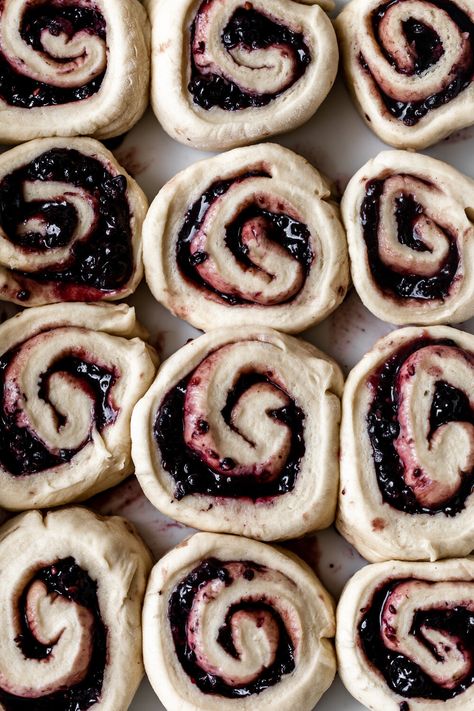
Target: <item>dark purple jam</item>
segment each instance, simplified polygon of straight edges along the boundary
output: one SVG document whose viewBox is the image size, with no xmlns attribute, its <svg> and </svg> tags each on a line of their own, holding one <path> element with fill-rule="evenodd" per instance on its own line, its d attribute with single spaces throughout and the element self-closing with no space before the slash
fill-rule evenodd
<svg viewBox="0 0 474 711">
<path fill-rule="evenodd" d="M 446 12 L 462 33 L 469 37 L 471 48 L 470 57 L 468 61 L 452 68 L 452 81 L 443 90 L 424 99 L 410 102 L 398 101 L 384 92 L 382 87 L 378 86 L 383 102 L 391 114 L 408 126 L 414 126 L 432 110 L 441 107 L 454 99 L 470 86 L 474 72 L 474 24 L 467 14 L 461 10 L 459 6 L 449 0 L 429 0 L 430 4 Z M 414 73 L 420 75 L 438 62 L 444 51 L 441 40 L 434 29 L 415 19 L 410 19 L 403 23 L 403 27 L 407 42 L 416 54 Z M 374 34 L 386 58 L 397 71 L 404 73 L 398 66 L 395 58 L 390 55 L 384 48 L 379 32 L 380 23 L 389 8 L 403 0 L 393 0 L 382 5 L 373 13 L 372 20 Z M 370 71 L 362 57 L 362 65 L 365 70 Z"/>
<path fill-rule="evenodd" d="M 97 593 L 97 583 L 91 579 L 87 572 L 80 567 L 71 556 L 39 570 L 29 582 L 29 587 L 36 581 L 44 582 L 49 594 L 62 596 L 88 609 L 94 617 L 93 644 L 89 668 L 84 679 L 79 683 L 71 687 L 40 698 L 18 697 L 0 689 L 0 702 L 5 711 L 85 711 L 100 700 L 107 654 L 107 630 L 101 618 Z M 41 644 L 30 630 L 26 614 L 26 604 L 27 588 L 20 599 L 19 608 L 21 631 L 15 641 L 27 659 L 43 660 L 46 665 L 48 657 L 54 653 L 54 648 Z"/>
<path fill-rule="evenodd" d="M 13 476 L 29 475 L 49 469 L 70 461 L 86 442 L 77 449 L 63 449 L 52 453 L 33 432 L 17 424 L 17 413 L 7 413 L 3 407 L 0 413 L 0 465 Z M 71 354 L 58 359 L 43 375 L 38 385 L 38 395 L 54 408 L 49 398 L 49 382 L 53 373 L 64 372 L 72 375 L 78 386 L 89 394 L 94 403 L 94 412 L 95 426 L 99 432 L 115 420 L 118 411 L 111 399 L 111 390 L 117 379 L 116 373 L 106 367 L 87 362 L 84 358 Z M 3 399 L 6 385 L 5 378 L 5 371 L 18 349 L 13 349 L 0 356 L 0 385 Z M 65 416 L 56 411 L 58 431 L 65 422 Z"/>
<path fill-rule="evenodd" d="M 306 225 L 284 213 L 275 213 L 264 209 L 255 204 L 251 204 L 239 213 L 234 220 L 226 225 L 225 244 L 244 270 L 255 267 L 248 255 L 248 249 L 242 241 L 242 229 L 248 221 L 261 216 L 265 219 L 268 231 L 266 236 L 282 247 L 301 264 L 307 276 L 314 258 L 311 248 L 311 235 Z M 191 243 L 204 221 L 209 210 L 215 201 L 229 190 L 233 185 L 255 177 L 272 177 L 264 170 L 253 170 L 233 178 L 214 182 L 189 209 L 178 236 L 176 251 L 178 267 L 187 280 L 214 294 L 220 299 L 232 305 L 253 303 L 234 293 L 225 293 L 216 289 L 201 277 L 195 267 L 208 259 L 207 253 L 201 252 L 191 253 Z"/>
<path fill-rule="evenodd" d="M 295 70 L 290 82 L 280 88 L 280 92 L 259 94 L 246 92 L 233 82 L 216 74 L 202 74 L 196 64 L 191 51 L 191 78 L 188 88 L 193 97 L 193 101 L 206 111 L 215 106 L 225 110 L 234 111 L 247 108 L 264 106 L 285 91 L 303 75 L 311 60 L 311 55 L 303 34 L 294 32 L 272 20 L 263 14 L 251 8 L 240 7 L 233 14 L 224 30 L 221 38 L 224 48 L 228 51 L 238 47 L 244 47 L 250 50 L 263 49 L 273 46 L 285 46 L 294 59 Z M 197 16 L 204 12 L 214 0 L 205 0 L 199 9 Z M 191 50 L 194 43 L 196 19 L 191 27 Z M 205 51 L 204 46 L 201 51 Z"/>
<path fill-rule="evenodd" d="M 188 495 L 196 493 L 235 498 L 246 497 L 254 500 L 282 495 L 293 489 L 305 451 L 304 434 L 304 414 L 292 399 L 289 405 L 267 413 L 267 415 L 287 425 L 291 430 L 291 446 L 287 460 L 280 474 L 273 481 L 265 481 L 263 476 L 259 478 L 250 475 L 226 476 L 215 471 L 187 446 L 184 439 L 183 413 L 187 386 L 193 375 L 193 372 L 177 384 L 165 397 L 157 413 L 154 426 L 154 436 L 159 448 L 163 467 L 175 480 L 175 497 L 179 500 Z M 244 392 L 254 384 L 262 382 L 271 383 L 273 387 L 279 387 L 268 378 L 258 373 L 246 373 L 240 377 L 234 389 L 230 391 L 222 414 L 226 423 L 230 426 L 232 409 Z M 231 459 L 221 461 L 221 466 L 230 470 L 236 465 Z M 203 422 L 200 430 L 206 432 L 207 423 Z"/>
<path fill-rule="evenodd" d="M 380 223 L 380 202 L 384 189 L 384 180 L 372 180 L 367 182 L 365 197 L 361 205 L 360 216 L 370 269 L 379 289 L 390 295 L 400 298 L 410 298 L 422 300 L 442 300 L 448 296 L 459 267 L 460 258 L 455 235 L 440 225 L 436 225 L 443 233 L 449 244 L 447 257 L 435 275 L 428 277 L 396 270 L 384 264 L 380 256 L 378 236 Z M 424 211 L 423 206 L 417 202 L 414 195 L 404 194 L 396 198 L 395 211 L 398 241 L 416 251 L 421 252 L 428 251 L 428 247 L 421 241 L 416 229 L 416 223 Z"/>
<path fill-rule="evenodd" d="M 436 683 L 413 661 L 402 654 L 385 647 L 380 631 L 383 608 L 392 590 L 401 583 L 415 581 L 398 579 L 390 581 L 375 593 L 368 612 L 363 616 L 358 628 L 360 642 L 365 653 L 371 664 L 382 674 L 391 690 L 403 697 L 410 698 L 421 698 L 446 701 L 453 698 L 467 690 L 474 682 L 474 669 L 472 665 L 468 674 L 459 685 L 451 689 L 444 688 Z M 410 633 L 432 652 L 434 662 L 439 661 L 420 630 L 425 625 L 432 629 L 448 632 L 461 639 L 462 650 L 469 656 L 474 652 L 474 614 L 460 605 L 449 609 L 419 611 L 415 614 Z M 410 706 L 401 704 L 400 708 L 405 711 Z"/>
<path fill-rule="evenodd" d="M 293 643 L 278 612 L 267 601 L 251 601 L 243 600 L 232 605 L 227 612 L 224 624 L 220 629 L 217 640 L 224 652 L 238 660 L 239 656 L 232 639 L 231 624 L 232 615 L 241 610 L 252 612 L 267 612 L 272 616 L 278 627 L 279 638 L 274 660 L 271 665 L 263 669 L 256 681 L 240 686 L 229 686 L 221 677 L 211 674 L 200 667 L 195 654 L 188 641 L 187 626 L 190 613 L 192 609 L 195 597 L 201 587 L 210 581 L 221 579 L 228 587 L 234 582 L 223 562 L 210 557 L 197 567 L 174 589 L 169 601 L 169 618 L 174 644 L 178 658 L 185 672 L 203 693 L 218 695 L 228 698 L 241 698 L 260 693 L 266 689 L 278 683 L 284 675 L 291 673 L 295 667 Z M 242 561 L 247 567 L 246 578 L 250 579 L 263 568 L 254 562 Z"/>
<path fill-rule="evenodd" d="M 42 154 L 25 166 L 14 171 L 0 182 L 0 225 L 10 241 L 27 251 L 42 252 L 53 248 L 66 246 L 70 243 L 77 225 L 77 213 L 73 206 L 64 200 L 25 202 L 23 198 L 23 185 L 25 181 L 56 181 L 69 183 L 90 193 L 98 202 L 97 222 L 89 239 L 78 241 L 71 248 L 71 259 L 66 263 L 59 264 L 57 268 L 35 272 L 14 272 L 20 284 L 24 279 L 27 301 L 29 289 L 34 287 L 34 282 L 54 283 L 60 296 L 66 300 L 72 296 L 73 300 L 92 300 L 100 298 L 104 292 L 113 292 L 124 286 L 133 274 L 133 257 L 130 210 L 127 195 L 127 181 L 124 175 L 114 175 L 98 160 L 72 149 L 55 148 Z M 19 227 L 27 220 L 36 215 L 41 216 L 47 224 L 46 235 L 37 233 L 19 234 Z"/>
<path fill-rule="evenodd" d="M 45 30 L 54 36 L 64 33 L 71 39 L 79 32 L 83 31 L 106 40 L 106 25 L 104 17 L 98 10 L 79 6 L 75 7 L 51 0 L 48 4 L 35 4 L 27 5 L 22 18 L 20 33 L 23 41 L 39 53 L 44 52 L 40 34 Z M 20 73 L 9 63 L 7 57 L 0 51 L 0 97 L 9 105 L 22 108 L 42 107 L 70 103 L 88 98 L 100 89 L 105 73 L 101 74 L 85 85 L 73 88 L 61 88 L 32 79 Z M 56 63 L 62 61 L 55 58 Z"/>
<path fill-rule="evenodd" d="M 467 498 L 471 495 L 474 489 L 474 470 L 464 472 L 461 485 L 453 497 L 432 508 L 422 506 L 417 500 L 413 491 L 404 480 L 404 466 L 393 443 L 399 436 L 397 375 L 406 360 L 418 350 L 425 347 L 446 346 L 457 348 L 456 343 L 448 339 L 419 338 L 406 345 L 388 359 L 384 364 L 370 379 L 374 394 L 367 418 L 368 433 L 372 448 L 374 466 L 380 491 L 385 502 L 398 510 L 413 514 L 432 514 L 443 513 L 447 516 L 454 516 L 464 509 Z M 430 439 L 438 428 L 449 422 L 466 422 L 474 425 L 474 414 L 466 394 L 441 379 L 436 385 L 430 416 Z M 460 349 L 460 353 L 474 366 L 474 355 Z"/>
</svg>

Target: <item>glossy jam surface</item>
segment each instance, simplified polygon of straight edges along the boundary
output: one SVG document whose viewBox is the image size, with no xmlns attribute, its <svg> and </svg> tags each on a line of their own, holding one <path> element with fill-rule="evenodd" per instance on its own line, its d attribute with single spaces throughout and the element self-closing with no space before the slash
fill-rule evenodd
<svg viewBox="0 0 474 711">
<path fill-rule="evenodd" d="M 402 654 L 384 647 L 380 633 L 383 610 L 388 597 L 394 588 L 402 582 L 412 581 L 392 580 L 381 587 L 375 594 L 367 611 L 363 609 L 363 616 L 358 628 L 359 639 L 366 656 L 372 665 L 382 674 L 391 690 L 405 698 L 419 698 L 446 701 L 461 694 L 474 683 L 474 666 L 471 662 L 470 672 L 460 684 L 451 689 L 438 685 L 413 661 Z M 467 657 L 472 657 L 474 650 L 474 615 L 466 608 L 459 605 L 446 609 L 421 610 L 415 614 L 410 633 L 419 639 L 422 644 L 427 644 L 420 629 L 425 625 L 431 629 L 449 632 L 461 640 L 462 649 Z M 399 707 L 405 711 L 410 708 L 408 703 Z"/>
<path fill-rule="evenodd" d="M 268 231 L 267 236 L 277 244 L 282 246 L 287 252 L 303 266 L 305 274 L 309 273 L 314 257 L 311 247 L 311 237 L 308 226 L 286 214 L 269 211 L 256 204 L 250 204 L 236 216 L 226 227 L 225 244 L 244 270 L 254 266 L 247 255 L 248 249 L 242 239 L 242 231 L 245 224 L 254 218 L 261 217 L 265 219 Z M 176 252 L 179 269 L 186 279 L 216 296 L 220 300 L 231 305 L 254 303 L 232 293 L 225 293 L 216 289 L 201 277 L 195 266 L 205 261 L 209 257 L 205 251 L 191 253 L 191 243 L 196 234 L 201 228 L 208 212 L 217 199 L 225 195 L 234 185 L 255 177 L 271 177 L 265 170 L 253 170 L 227 180 L 219 180 L 213 183 L 189 209 L 178 236 Z"/>
<path fill-rule="evenodd" d="M 24 12 L 20 31 L 22 40 L 39 52 L 44 51 L 41 41 L 41 33 L 46 30 L 54 36 L 64 33 L 71 37 L 82 31 L 96 35 L 105 41 L 106 31 L 105 20 L 101 13 L 92 7 L 70 6 L 65 3 L 51 1 L 47 3 L 32 3 Z M 43 107 L 64 104 L 85 99 L 93 95 L 99 90 L 103 80 L 104 73 L 83 86 L 72 88 L 63 88 L 52 86 L 30 78 L 16 71 L 0 50 L 0 97 L 9 105 L 21 108 Z"/>
<path fill-rule="evenodd" d="M 437 225 L 443 232 L 450 246 L 446 260 L 434 276 L 427 277 L 395 270 L 384 264 L 379 254 L 380 202 L 384 187 L 384 180 L 371 180 L 366 185 L 366 194 L 361 206 L 360 216 L 370 269 L 379 289 L 392 296 L 403 299 L 432 300 L 441 300 L 448 295 L 458 270 L 460 258 L 454 235 Z M 418 237 L 416 229 L 417 220 L 423 213 L 423 208 L 412 194 L 403 194 L 396 199 L 395 214 L 398 229 L 397 236 L 400 243 L 408 246 L 415 251 L 421 252 L 429 250 Z"/>
<path fill-rule="evenodd" d="M 397 375 L 407 358 L 421 348 L 429 346 L 444 345 L 458 348 L 453 341 L 446 339 L 434 340 L 427 338 L 421 338 L 408 343 L 388 359 L 381 368 L 372 375 L 369 383 L 374 394 L 367 417 L 368 432 L 378 484 L 384 501 L 398 510 L 413 514 L 425 513 L 430 514 L 443 513 L 448 516 L 454 516 L 464 509 L 466 500 L 474 490 L 474 471 L 464 473 L 461 485 L 454 496 L 450 499 L 433 508 L 423 507 L 417 500 L 412 489 L 405 483 L 403 464 L 394 445 L 400 431 L 398 420 L 398 410 Z M 471 408 L 466 394 L 448 383 L 441 380 L 437 382 L 431 407 L 429 438 L 440 427 L 449 422 L 466 422 L 474 425 L 474 413 Z M 469 359 L 474 363 L 474 355 L 461 351 Z"/>
<path fill-rule="evenodd" d="M 75 449 L 64 449 L 53 452 L 30 430 L 17 424 L 15 414 L 7 413 L 3 407 L 0 413 L 0 465 L 13 476 L 29 475 L 49 469 L 70 461 L 79 450 Z M 117 409 L 111 401 L 111 390 L 118 376 L 106 367 L 89 362 L 81 357 L 71 354 L 61 358 L 43 375 L 38 387 L 38 396 L 49 404 L 49 380 L 54 373 L 66 373 L 72 376 L 78 387 L 84 389 L 94 403 L 93 413 L 96 428 L 101 431 L 116 419 Z M 16 352 L 15 348 L 0 357 L 0 385 L 3 395 L 7 386 L 5 379 L 5 371 Z M 56 411 L 58 431 L 64 423 L 65 417 Z"/>
<path fill-rule="evenodd" d="M 193 375 L 192 373 L 170 390 L 162 402 L 157 414 L 154 427 L 154 434 L 159 450 L 163 467 L 175 480 L 175 497 L 180 500 L 185 496 L 196 493 L 206 494 L 221 497 L 247 497 L 254 501 L 284 494 L 293 489 L 299 472 L 300 462 L 305 453 L 304 432 L 304 414 L 292 400 L 290 405 L 268 413 L 273 418 L 289 426 L 292 438 L 289 455 L 281 472 L 272 482 L 252 476 L 229 476 L 216 472 L 187 447 L 184 438 L 183 414 L 187 386 Z M 241 375 L 234 388 L 228 395 L 226 405 L 222 413 L 225 422 L 231 427 L 231 411 L 241 395 L 256 383 L 266 382 L 278 387 L 266 377 L 258 373 L 249 373 Z M 219 463 L 223 469 L 232 469 L 236 462 L 223 460 Z M 200 425 L 204 433 L 209 427 L 208 423 L 203 421 Z"/>
<path fill-rule="evenodd" d="M 302 34 L 294 32 L 272 20 L 260 12 L 247 7 L 248 3 L 237 9 L 224 29 L 221 40 L 224 50 L 228 51 L 238 47 L 254 50 L 263 49 L 273 46 L 283 46 L 293 53 L 295 69 L 290 83 L 283 87 L 280 92 L 259 94 L 246 92 L 235 83 L 217 74 L 202 74 L 191 55 L 191 78 L 188 89 L 193 97 L 193 101 L 202 108 L 208 110 L 216 106 L 225 110 L 234 111 L 247 108 L 264 106 L 298 80 L 304 73 L 311 60 L 311 56 Z M 208 0 L 202 4 L 198 14 L 207 11 Z M 195 23 L 192 25 L 192 45 L 194 39 Z M 202 46 L 201 53 L 206 48 Z"/>
<path fill-rule="evenodd" d="M 76 294 L 74 300 L 100 298 L 103 293 L 116 291 L 128 282 L 133 272 L 133 258 L 130 209 L 126 193 L 127 183 L 125 176 L 113 174 L 98 160 L 72 149 L 61 149 L 57 148 L 40 155 L 30 163 L 6 176 L 0 183 L 0 225 L 10 240 L 27 251 L 46 251 L 50 248 L 68 246 L 77 225 L 77 215 L 75 209 L 64 200 L 24 202 L 22 184 L 27 181 L 55 181 L 69 183 L 88 192 L 97 200 L 99 213 L 90 239 L 81 240 L 71 245 L 71 259 L 55 269 L 24 273 L 15 272 L 20 282 L 25 278 L 25 291 L 24 302 L 28 300 L 28 281 L 56 283 L 59 298 L 69 299 L 72 291 Z M 19 228 L 27 219 L 40 214 L 48 224 L 46 235 L 35 233 L 21 234 Z"/>
<path fill-rule="evenodd" d="M 471 85 L 474 72 L 474 24 L 467 14 L 455 3 L 448 0 L 430 0 L 429 4 L 446 12 L 459 29 L 470 41 L 470 52 L 463 62 L 453 68 L 449 84 L 440 91 L 427 97 L 423 100 L 405 101 L 399 101 L 385 93 L 382 86 L 378 86 L 381 97 L 386 107 L 391 114 L 407 126 L 414 126 L 432 110 L 447 104 L 458 96 Z M 414 74 L 420 75 L 436 64 L 444 52 L 441 40 L 434 29 L 414 18 L 403 22 L 403 29 L 408 43 L 413 48 L 416 55 Z M 398 72 L 405 73 L 398 66 L 396 60 L 389 53 L 385 51 L 379 33 L 379 26 L 388 9 L 404 0 L 393 0 L 380 6 L 372 15 L 372 24 L 375 38 L 379 43 L 386 58 Z M 370 71 L 362 57 L 362 66 L 366 71 Z"/>
<path fill-rule="evenodd" d="M 278 683 L 284 675 L 291 673 L 295 667 L 294 652 L 293 645 L 280 615 L 267 600 L 234 602 L 227 612 L 224 624 L 220 629 L 217 640 L 223 651 L 236 659 L 240 658 L 232 640 L 231 620 L 234 614 L 240 610 L 254 612 L 264 611 L 270 614 L 278 626 L 279 638 L 273 663 L 264 669 L 257 679 L 245 685 L 231 686 L 218 676 L 205 671 L 200 667 L 195 654 L 188 640 L 188 620 L 196 595 L 201 587 L 210 581 L 221 580 L 227 588 L 234 582 L 224 564 L 213 557 L 205 560 L 182 580 L 170 596 L 168 612 L 170 625 L 177 656 L 183 668 L 193 682 L 203 693 L 220 695 L 226 698 L 241 698 L 261 693 L 265 689 Z M 246 568 L 243 576 L 250 580 L 263 568 L 252 561 L 242 561 Z"/>
<path fill-rule="evenodd" d="M 6 711 L 85 711 L 100 700 L 107 654 L 107 631 L 101 618 L 97 594 L 97 584 L 76 562 L 71 556 L 39 570 L 29 582 L 29 586 L 38 580 L 45 584 L 49 594 L 62 596 L 88 609 L 94 616 L 94 640 L 88 672 L 82 682 L 69 688 L 38 698 L 16 697 L 0 689 L 0 702 Z M 29 626 L 26 611 L 26 589 L 19 602 L 19 608 L 21 632 L 15 640 L 26 659 L 41 660 L 47 665 L 49 656 L 54 656 L 54 648 L 41 644 L 35 637 Z"/>
</svg>

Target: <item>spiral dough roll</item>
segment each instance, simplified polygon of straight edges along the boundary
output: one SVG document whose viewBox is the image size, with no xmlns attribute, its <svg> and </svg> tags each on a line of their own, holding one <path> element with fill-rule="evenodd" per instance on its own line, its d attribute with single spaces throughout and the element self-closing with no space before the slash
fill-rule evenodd
<svg viewBox="0 0 474 711">
<path fill-rule="evenodd" d="M 15 143 L 44 136 L 91 135 L 97 138 L 108 138 L 126 132 L 142 115 L 148 102 L 149 68 L 149 27 L 145 11 L 138 0 L 39 0 L 3 0 L 0 9 L 0 142 Z"/>
<path fill-rule="evenodd" d="M 169 135 L 182 143 L 206 150 L 219 150 L 247 144 L 268 136 L 295 128 L 311 117 L 328 94 L 337 73 L 338 59 L 337 41 L 331 22 L 321 7 L 333 8 L 333 0 L 307 0 L 303 3 L 292 0 L 256 0 L 251 3 L 239 0 L 147 0 L 152 27 L 152 103 L 156 116 Z"/>
<path fill-rule="evenodd" d="M 26 306 L 33 306 L 62 301 L 96 301 L 124 298 L 135 290 L 143 275 L 141 236 L 142 226 L 148 206 L 144 193 L 104 146 L 93 139 L 81 138 L 63 139 L 37 139 L 12 149 L 0 155 L 0 298 Z"/>
<path fill-rule="evenodd" d="M 342 201 L 342 212 L 348 238 L 354 284 L 365 305 L 378 317 L 395 324 L 437 324 L 463 321 L 474 315 L 474 227 L 471 220 L 474 216 L 474 181 L 443 162 L 421 155 L 400 151 L 382 152 L 362 167 L 349 183 Z"/>
<path fill-rule="evenodd" d="M 54 709 L 71 709 L 113 711 L 127 708 L 143 675 L 141 647 L 141 608 L 151 561 L 149 553 L 128 522 L 118 517 L 102 518 L 83 508 L 69 508 L 43 515 L 36 511 L 23 514 L 11 520 L 0 529 L 0 567 L 2 571 L 2 584 L 0 594 L 0 614 L 2 634 L 0 638 L 0 708 L 6 711 L 50 711 Z"/>
<path fill-rule="evenodd" d="M 116 484 L 132 471 L 130 451 L 130 419 L 132 408 L 146 390 L 154 375 L 156 355 L 138 336 L 143 334 L 136 322 L 134 310 L 127 306 L 63 304 L 29 309 L 5 322 L 0 328 L 1 393 L 2 397 L 0 427 L 0 505 L 13 510 L 57 505 L 84 498 Z"/>
<path fill-rule="evenodd" d="M 311 345 L 269 329 L 244 328 L 215 330 L 189 343 L 167 360 L 144 398 L 137 404 L 132 417 L 132 453 L 138 479 L 147 497 L 164 513 L 191 526 L 211 531 L 237 533 L 264 540 L 291 538 L 328 525 L 333 521 L 338 475 L 338 448 L 339 398 L 342 388 L 342 376 L 337 366 Z"/>
<path fill-rule="evenodd" d="M 430 328 L 406 328 L 392 333 L 377 343 L 348 376 L 344 394 L 341 433 L 341 492 L 337 524 L 340 531 L 370 561 L 391 559 L 417 560 L 467 555 L 471 552 L 474 530 L 474 336 L 448 327 L 435 326 Z"/>
<path fill-rule="evenodd" d="M 421 149 L 435 143 L 451 133 L 473 123 L 474 97 L 474 8 L 470 0 L 352 0 L 337 18 L 336 24 L 342 52 L 347 80 L 359 110 L 371 129 L 385 142 L 399 148 Z"/>
<path fill-rule="evenodd" d="M 349 278 L 345 236 L 336 207 L 332 204 L 329 187 L 316 170 L 300 156 L 278 145 L 263 144 L 249 148 L 242 148 L 198 163 L 184 170 L 164 186 L 152 204 L 144 225 L 144 258 L 147 281 L 155 297 L 176 315 L 205 330 L 219 326 L 266 325 L 288 332 L 298 332 L 320 321 L 338 306 L 346 294 Z"/>
<path fill-rule="evenodd" d="M 198 533 L 183 542 L 165 556 L 153 569 L 146 592 L 143 617 L 145 667 L 151 683 L 166 709 L 186 711 L 218 711 L 223 708 L 236 711 L 269 710 L 277 707 L 281 711 L 310 711 L 332 682 L 335 674 L 335 658 L 330 638 L 334 635 L 334 619 L 331 599 L 311 570 L 299 559 L 265 544 L 239 537 L 205 533 Z"/>
<path fill-rule="evenodd" d="M 367 708 L 391 711 L 466 711 L 474 706 L 474 559 L 470 557 L 430 563 L 387 562 L 366 566 L 350 580 L 342 594 L 337 611 L 337 634 L 338 670 L 347 689 Z"/>
</svg>

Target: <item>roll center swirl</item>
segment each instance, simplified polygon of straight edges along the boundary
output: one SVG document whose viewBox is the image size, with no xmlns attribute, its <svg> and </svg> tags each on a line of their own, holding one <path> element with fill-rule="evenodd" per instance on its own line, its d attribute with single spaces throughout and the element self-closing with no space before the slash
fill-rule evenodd
<svg viewBox="0 0 474 711">
<path fill-rule="evenodd" d="M 359 625 L 359 636 L 365 653 L 372 664 L 379 670 L 392 690 L 406 698 L 421 698 L 446 701 L 456 697 L 470 687 L 474 681 L 474 622 L 473 583 L 461 581 L 431 582 L 413 579 L 392 581 L 382 586 L 375 594 Z"/>
<path fill-rule="evenodd" d="M 216 107 L 232 111 L 253 107 L 265 106 L 295 83 L 304 73 L 311 60 L 311 55 L 303 34 L 288 27 L 259 8 L 247 3 L 237 9 L 229 16 L 224 5 L 217 0 L 205 0 L 198 10 L 191 29 L 191 78 L 188 88 L 196 104 L 206 110 Z"/>
<path fill-rule="evenodd" d="M 474 376 L 474 356 L 447 340 L 437 341 L 423 338 L 412 342 L 398 351 L 371 378 L 369 383 L 373 396 L 367 419 L 369 436 L 378 483 L 384 500 L 397 509 L 411 513 L 443 513 L 453 516 L 463 509 L 474 484 L 474 402 L 472 396 L 472 380 Z"/>
<path fill-rule="evenodd" d="M 99 90 L 106 70 L 106 24 L 102 13 L 93 5 L 80 2 L 56 2 L 49 0 L 41 2 L 27 3 L 23 0 L 4 0 L 0 9 L 0 97 L 11 106 L 30 108 L 63 104 L 88 98 Z"/>
</svg>

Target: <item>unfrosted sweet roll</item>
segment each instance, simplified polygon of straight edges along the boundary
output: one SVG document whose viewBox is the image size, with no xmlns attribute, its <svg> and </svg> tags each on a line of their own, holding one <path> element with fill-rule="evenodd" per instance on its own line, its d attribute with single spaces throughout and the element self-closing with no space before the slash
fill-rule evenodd
<svg viewBox="0 0 474 711">
<path fill-rule="evenodd" d="M 146 390 L 154 375 L 155 354 L 138 336 L 143 334 L 135 319 L 134 309 L 124 305 L 57 304 L 27 310 L 0 325 L 0 379 L 1 401 L 0 436 L 0 505 L 13 510 L 51 506 L 85 498 L 116 484 L 132 471 L 130 451 L 130 418 L 133 406 Z"/>
<path fill-rule="evenodd" d="M 0 142 L 15 143 L 44 136 L 91 135 L 97 138 L 108 138 L 126 132 L 140 118 L 148 102 L 149 68 L 149 25 L 144 9 L 138 0 L 3 0 L 0 9 Z"/>
<path fill-rule="evenodd" d="M 338 47 L 332 24 L 322 8 L 332 9 L 333 0 L 257 0 L 251 3 L 239 0 L 147 0 L 152 26 L 152 103 L 156 116 L 169 135 L 184 144 L 207 150 L 220 150 L 250 143 L 262 138 L 295 128 L 311 117 L 328 94 L 336 76 L 338 64 Z"/>
<path fill-rule="evenodd" d="M 83 508 L 68 508 L 43 515 L 36 511 L 23 514 L 11 520 L 0 529 L 0 567 L 3 573 L 0 593 L 0 708 L 6 711 L 25 711 L 88 710 L 115 711 L 127 709 L 143 675 L 141 640 L 141 609 L 148 575 L 152 562 L 148 551 L 129 523 L 118 517 L 102 518 Z"/>
<path fill-rule="evenodd" d="M 369 709 L 391 711 L 466 711 L 474 707 L 474 559 L 470 557 L 431 563 L 386 562 L 368 566 L 359 571 L 346 585 L 338 605 L 336 642 L 338 657 L 338 670 L 343 682 L 352 695 Z"/>
<path fill-rule="evenodd" d="M 323 354 L 309 344 L 264 328 L 242 327 L 238 329 L 214 330 L 189 343 L 167 360 L 144 398 L 137 404 L 132 417 L 132 454 L 138 479 L 147 497 L 162 512 L 191 526 L 211 531 L 237 533 L 264 540 L 291 538 L 331 524 L 334 515 L 338 473 L 338 430 L 342 376 L 338 367 Z"/>
<path fill-rule="evenodd" d="M 339 530 L 370 561 L 391 559 L 418 560 L 468 555 L 473 548 L 474 520 L 474 336 L 448 327 L 436 326 L 428 328 L 407 328 L 393 332 L 378 342 L 348 376 L 344 393 L 341 432 L 341 474 L 339 508 L 337 522 Z"/>
<path fill-rule="evenodd" d="M 142 226 L 148 206 L 144 193 L 104 146 L 95 140 L 86 138 L 54 138 L 35 140 L 12 149 L 0 155 L 0 298 L 26 306 L 33 306 L 62 301 L 94 301 L 124 298 L 135 290 L 143 274 L 141 236 Z"/>
<path fill-rule="evenodd" d="M 364 304 L 379 318 L 397 324 L 437 324 L 463 321 L 474 315 L 474 227 L 471 219 L 474 214 L 474 181 L 443 162 L 423 155 L 400 151 L 382 152 L 362 167 L 350 181 L 343 197 L 341 208 L 348 238 L 354 284 Z"/>
<path fill-rule="evenodd" d="M 184 170 L 166 184 L 153 202 L 144 224 L 144 258 L 147 281 L 155 297 L 176 315 L 205 330 L 221 326 L 260 324 L 274 327 L 287 332 L 298 332 L 320 321 L 338 306 L 346 294 L 349 279 L 347 251 L 344 232 L 327 184 L 309 163 L 293 152 L 274 144 L 262 144 L 248 148 L 242 148 L 198 163 Z"/>
<path fill-rule="evenodd" d="M 335 670 L 334 653 L 330 639 L 334 634 L 333 602 L 312 571 L 298 558 L 267 545 L 240 537 L 198 533 L 169 552 L 153 569 L 146 592 L 143 618 L 145 667 L 151 683 L 166 709 L 188 711 L 250 711 L 258 707 L 259 711 L 269 711 L 277 707 L 281 711 L 310 711 L 333 681 Z"/>
<path fill-rule="evenodd" d="M 342 52 L 347 81 L 358 108 L 370 128 L 385 142 L 400 148 L 420 149 L 429 146 L 455 131 L 473 123 L 474 95 L 474 8 L 470 0 L 352 0 L 337 18 L 336 25 Z"/>
</svg>

